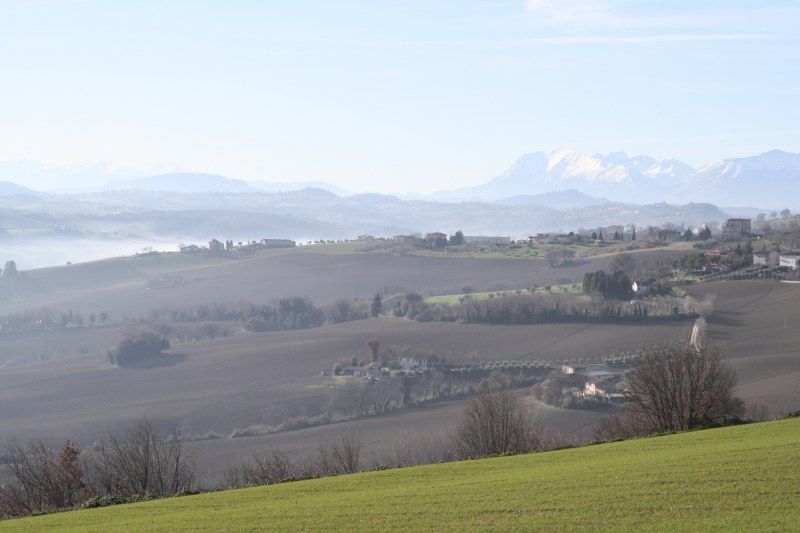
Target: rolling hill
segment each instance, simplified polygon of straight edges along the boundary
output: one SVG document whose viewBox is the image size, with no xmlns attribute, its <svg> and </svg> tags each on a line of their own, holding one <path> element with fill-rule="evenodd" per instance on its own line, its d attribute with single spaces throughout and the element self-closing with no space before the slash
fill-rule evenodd
<svg viewBox="0 0 800 533">
<path fill-rule="evenodd" d="M 265 423 L 273 414 L 303 415 L 306 406 L 325 401 L 327 382 L 319 373 L 337 361 L 365 356 L 364 340 L 378 336 L 383 346 L 408 346 L 452 360 L 537 361 L 590 358 L 632 351 L 652 343 L 689 335 L 690 320 L 637 325 L 573 323 L 518 326 L 418 322 L 386 317 L 296 331 L 245 333 L 237 321 L 226 325 L 228 336 L 175 344 L 160 363 L 140 368 L 116 368 L 109 364 L 105 353 L 131 329 L 124 325 L 71 327 L 41 332 L 3 334 L 0 367 L 0 442 L 28 438 L 45 426 L 51 436 L 89 443 L 111 430 L 119 430 L 144 417 L 158 418 L 165 425 L 179 424 L 194 436 L 212 432 L 221 435 Z M 2 314 L 49 307 L 55 312 L 108 313 L 113 321 L 151 317 L 151 311 L 179 309 L 190 305 L 235 304 L 245 300 L 261 305 L 279 297 L 307 296 L 320 306 L 340 298 L 368 298 L 385 287 L 392 291 L 440 292 L 469 285 L 480 291 L 556 283 L 562 276 L 579 282 L 585 272 L 609 267 L 610 255 L 562 268 L 547 268 L 542 260 L 487 259 L 344 252 L 339 245 L 266 251 L 240 259 L 204 255 L 168 254 L 115 259 L 29 272 L 30 292 L 2 302 Z M 742 281 L 691 285 L 685 288 L 698 300 L 715 301 L 707 330 L 740 375 L 738 392 L 746 401 L 761 403 L 773 413 L 800 407 L 800 391 L 795 384 L 800 367 L 795 348 L 800 342 L 800 317 L 796 310 L 799 285 Z M 378 463 L 405 432 L 448 430 L 460 412 L 460 401 L 387 415 L 276 434 L 203 441 L 199 443 L 202 471 L 217 481 L 230 463 L 271 445 L 312 452 L 318 440 L 345 428 L 360 432 L 370 444 L 368 452 Z M 551 427 L 587 435 L 601 413 L 555 409 L 541 412 Z M 636 259 L 651 264 L 670 263 L 676 252 L 669 249 L 635 252 Z M 181 282 L 150 289 L 149 281 L 165 276 Z"/>
<path fill-rule="evenodd" d="M 642 531 L 797 531 L 800 527 L 800 508 L 795 500 L 800 489 L 800 453 L 800 419 L 773 422 L 730 427 L 549 452 L 366 473 L 160 500 L 151 502 L 41 516 L 0 523 L 0 530 L 29 531 L 57 528 L 65 531 L 154 530 L 187 531 L 292 530 L 315 531 L 471 531 L 586 531 L 609 530 Z"/>
</svg>

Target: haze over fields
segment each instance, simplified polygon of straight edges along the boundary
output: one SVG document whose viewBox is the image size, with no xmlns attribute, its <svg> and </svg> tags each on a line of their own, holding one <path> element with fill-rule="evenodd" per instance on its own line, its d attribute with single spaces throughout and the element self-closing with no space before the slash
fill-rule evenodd
<svg viewBox="0 0 800 533">
<path fill-rule="evenodd" d="M 145 249 L 176 250 L 180 244 L 201 244 L 217 236 L 247 242 L 269 237 L 289 238 L 297 241 L 353 239 L 364 233 L 384 237 L 441 230 L 524 238 L 538 232 L 565 231 L 602 224 L 673 225 L 697 227 L 734 216 L 751 216 L 789 207 L 800 201 L 790 195 L 774 195 L 775 190 L 789 190 L 800 176 L 800 155 L 777 151 L 708 165 L 696 171 L 677 160 L 659 160 L 646 156 L 630 156 L 622 152 L 588 155 L 562 150 L 525 155 L 505 173 L 483 185 L 408 199 L 374 194 L 349 194 L 341 188 L 321 182 L 284 183 L 248 182 L 207 174 L 171 173 L 128 180 L 134 171 L 95 164 L 84 167 L 47 167 L 27 161 L 0 165 L 0 177 L 28 183 L 72 185 L 73 192 L 57 194 L 38 192 L 7 181 L 0 189 L 0 206 L 4 207 L 0 244 L 24 269 L 135 253 Z M 82 186 L 102 180 L 112 180 L 90 192 L 77 192 Z"/>
<path fill-rule="evenodd" d="M 789 416 L 800 412 L 800 68 L 800 9 L 793 0 L 722 2 L 595 0 L 256 2 L 17 0 L 0 5 L 0 259 L 0 518 L 153 493 L 145 484 L 124 494 L 104 451 L 130 428 L 150 428 L 172 450 L 196 451 L 197 485 L 172 484 L 159 495 L 266 481 L 245 478 L 247 463 L 266 453 L 298 462 L 269 481 L 573 446 L 595 442 Z M 30 506 L 12 502 L 14 466 L 36 438 L 69 482 L 83 466 L 95 478 L 68 502 Z M 714 407 L 651 415 L 636 379 L 685 384 L 656 368 L 677 353 L 686 369 L 705 362 L 716 375 Z M 457 428 L 492 417 L 463 414 L 494 394 L 515 411 L 518 446 L 466 451 Z M 348 444 L 362 455 L 346 468 L 330 469 L 330 456 Z M 688 406 L 676 400 L 651 405 Z"/>
<path fill-rule="evenodd" d="M 457 292 L 467 285 L 480 292 L 581 281 L 585 272 L 610 268 L 614 255 L 600 256 L 557 268 L 548 267 L 545 261 L 431 256 L 377 252 L 342 252 L 340 244 L 259 252 L 246 257 L 163 254 L 117 259 L 26 272 L 26 287 L 13 298 L 0 301 L 0 316 L 35 309 L 67 310 L 82 317 L 84 326 L 4 334 L 0 365 L 0 440 L 31 437 L 46 428 L 49 435 L 89 443 L 150 416 L 166 427 L 178 425 L 197 441 L 201 469 L 209 483 L 217 482 L 230 464 L 274 445 L 313 455 L 318 442 L 352 429 L 368 441 L 367 456 L 376 463 L 388 457 L 398 442 L 416 435 L 445 435 L 463 407 L 459 398 L 378 416 L 274 433 L 270 428 L 297 416 L 311 416 L 330 401 L 338 388 L 328 375 L 335 362 L 365 357 L 365 340 L 378 337 L 383 347 L 406 347 L 456 363 L 519 361 L 525 364 L 589 359 L 633 352 L 648 344 L 689 337 L 692 318 L 649 324 L 545 324 L 522 326 L 421 322 L 386 316 L 304 330 L 260 333 L 243 331 L 239 320 L 219 322 L 216 337 L 177 342 L 161 358 L 126 368 L 112 365 L 106 353 L 129 332 L 157 325 L 156 317 L 203 305 L 236 305 L 244 301 L 260 303 L 302 295 L 321 306 L 341 299 L 369 301 L 373 294 L 415 291 L 423 294 Z M 726 282 L 699 285 L 688 289 L 697 301 L 713 301 L 713 312 L 707 317 L 709 337 L 721 343 L 740 378 L 739 394 L 747 401 L 758 402 L 773 411 L 792 408 L 800 402 L 796 380 L 800 367 L 796 352 L 800 319 L 794 307 L 800 285 L 758 282 Z M 537 418 L 549 427 L 587 437 L 603 412 L 537 407 Z M 686 251 L 668 248 L 633 253 L 639 265 L 667 265 Z M 108 314 L 108 326 L 87 319 Z M 153 280 L 173 280 L 163 287 Z M 179 335 L 175 325 L 167 336 Z"/>
</svg>

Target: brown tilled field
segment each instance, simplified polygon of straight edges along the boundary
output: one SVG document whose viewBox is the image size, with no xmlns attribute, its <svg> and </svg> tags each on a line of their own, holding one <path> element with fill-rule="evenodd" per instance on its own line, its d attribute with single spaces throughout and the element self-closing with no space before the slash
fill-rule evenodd
<svg viewBox="0 0 800 533">
<path fill-rule="evenodd" d="M 65 361 L 6 369 L 0 373 L 0 407 L 4 423 L 0 429 L 0 440 L 47 428 L 48 432 L 76 431 L 92 440 L 109 429 L 127 426 L 139 417 L 152 417 L 181 423 L 186 430 L 197 435 L 212 430 L 222 434 L 263 422 L 264 413 L 280 405 L 294 413 L 302 411 L 304 405 L 328 398 L 332 379 L 319 373 L 330 370 L 336 361 L 368 358 L 365 341 L 376 336 L 384 347 L 400 344 L 431 352 L 452 361 L 478 361 L 574 359 L 607 355 L 640 347 L 644 338 L 664 340 L 688 333 L 688 323 L 634 326 L 582 325 L 493 326 L 413 322 L 405 319 L 377 318 L 308 330 L 270 333 L 251 333 L 193 343 L 177 344 L 158 363 L 136 368 L 117 368 L 109 364 L 103 351 Z"/>
<path fill-rule="evenodd" d="M 795 410 L 800 408 L 800 304 L 800 284 L 757 281 L 728 281 L 694 285 L 686 289 L 699 301 L 708 300 L 714 307 L 708 318 L 708 335 L 712 340 L 721 344 L 739 375 L 738 393 L 748 401 L 762 403 L 775 410 Z"/>
<path fill-rule="evenodd" d="M 335 380 L 319 374 L 340 360 L 367 359 L 366 339 L 378 337 L 382 347 L 406 345 L 455 362 L 580 359 L 616 354 L 689 334 L 690 322 L 660 323 L 647 325 L 553 324 L 530 326 L 499 326 L 446 323 L 419 323 L 397 318 L 377 318 L 308 330 L 270 333 L 247 333 L 177 345 L 157 361 L 134 368 L 117 368 L 108 363 L 105 352 L 130 331 L 117 326 L 89 327 L 3 335 L 0 367 L 0 443 L 42 434 L 90 443 L 109 431 L 121 430 L 144 416 L 159 420 L 165 426 L 179 424 L 187 433 L 230 435 L 234 430 L 255 427 L 277 417 L 302 415 L 328 400 Z M 560 277 L 582 278 L 584 272 L 607 266 L 610 257 L 562 269 L 550 269 L 535 261 L 402 256 L 383 254 L 324 254 L 309 249 L 268 252 L 249 259 L 230 262 L 208 259 L 205 265 L 176 255 L 123 259 L 31 273 L 43 292 L 3 305 L 4 310 L 48 305 L 55 309 L 110 314 L 112 318 L 146 315 L 150 309 L 245 299 L 262 303 L 274 297 L 304 295 L 322 305 L 338 297 L 368 297 L 385 284 L 423 292 L 471 285 L 479 290 L 549 283 Z M 800 408 L 800 315 L 797 307 L 800 285 L 759 282 L 726 282 L 688 286 L 688 291 L 699 300 L 714 300 L 708 331 L 712 339 L 723 344 L 740 377 L 739 393 L 747 400 L 761 402 L 773 410 Z M 268 445 L 313 452 L 319 440 L 335 438 L 348 429 L 360 432 L 374 457 L 383 457 L 404 434 L 448 432 L 461 412 L 461 402 L 451 401 L 382 416 L 272 435 L 199 441 L 201 467 L 217 480 L 228 463 Z M 547 425 L 587 435 L 600 413 L 549 409 L 539 412 Z M 162 274 L 179 275 L 186 282 L 163 289 L 146 289 L 146 280 Z M 647 252 L 648 261 L 667 261 L 666 252 Z M 16 360 L 34 364 L 12 366 Z"/>
<path fill-rule="evenodd" d="M 320 306 L 339 298 L 367 298 L 386 287 L 425 294 L 445 291 L 460 292 L 461 287 L 469 285 L 480 291 L 526 287 L 533 283 L 541 285 L 556 284 L 562 278 L 581 283 L 586 272 L 608 267 L 611 257 L 579 261 L 565 267 L 548 268 L 542 260 L 497 259 L 402 255 L 383 253 L 319 253 L 308 247 L 285 250 L 260 251 L 251 257 L 236 260 L 204 255 L 167 254 L 114 259 L 27 272 L 31 287 L 23 298 L 0 300 L 0 313 L 48 306 L 61 311 L 73 310 L 87 314 L 105 311 L 115 320 L 130 317 L 146 316 L 153 309 L 215 303 L 233 304 L 245 300 L 256 303 L 265 303 L 280 297 L 306 296 Z M 668 263 L 681 252 L 665 249 L 636 253 L 637 260 L 647 264 Z M 147 289 L 148 280 L 170 276 L 181 281 L 165 288 Z"/>
</svg>

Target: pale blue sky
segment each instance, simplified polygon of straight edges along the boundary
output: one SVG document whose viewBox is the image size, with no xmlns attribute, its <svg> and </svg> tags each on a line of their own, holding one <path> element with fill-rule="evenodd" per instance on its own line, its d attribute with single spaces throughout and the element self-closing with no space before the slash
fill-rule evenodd
<svg viewBox="0 0 800 533">
<path fill-rule="evenodd" d="M 726 157 L 753 155 L 774 148 L 800 153 L 800 1 L 547 0 L 467 1 L 292 1 L 0 0 L 0 161 L 23 158 L 56 164 L 103 160 L 142 168 L 168 161 L 187 168 L 250 180 L 286 181 L 320 179 L 357 191 L 424 192 L 483 183 L 505 170 L 522 153 L 562 147 L 588 152 L 625 151 L 681 159 L 695 166 Z"/>
</svg>

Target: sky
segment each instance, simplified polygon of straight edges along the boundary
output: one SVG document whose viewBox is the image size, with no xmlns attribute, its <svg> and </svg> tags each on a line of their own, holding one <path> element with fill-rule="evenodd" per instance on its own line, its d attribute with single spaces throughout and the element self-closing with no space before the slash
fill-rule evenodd
<svg viewBox="0 0 800 533">
<path fill-rule="evenodd" d="M 588 153 L 620 151 L 680 159 L 695 167 L 725 158 L 754 155 L 774 148 L 800 153 L 800 3 L 795 1 L 679 0 L 405 0 L 401 1 L 73 0 L 0 0 L 0 161 L 27 159 L 53 164 L 74 164 L 100 160 L 145 169 L 166 162 L 188 169 L 247 180 L 286 181 L 325 180 L 355 192 L 422 193 L 481 184 L 504 172 L 521 154 L 563 147 Z"/>
</svg>

